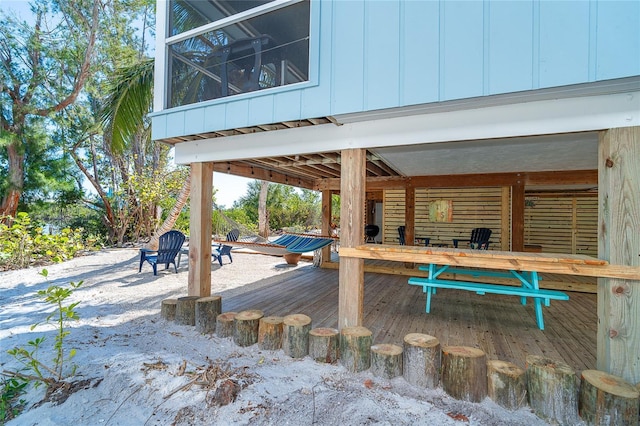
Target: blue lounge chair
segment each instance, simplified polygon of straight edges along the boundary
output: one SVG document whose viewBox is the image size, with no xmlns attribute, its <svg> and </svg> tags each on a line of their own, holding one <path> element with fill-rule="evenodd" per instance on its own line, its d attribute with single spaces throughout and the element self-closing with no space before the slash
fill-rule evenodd
<svg viewBox="0 0 640 426">
<path fill-rule="evenodd" d="M 454 248 L 458 248 L 459 242 L 467 242 L 472 249 L 487 250 L 490 243 L 489 239 L 492 233 L 492 230 L 487 228 L 474 228 L 472 231 L 471 236 L 469 240 L 453 239 Z"/>
<path fill-rule="evenodd" d="M 232 246 L 221 244 L 212 249 L 212 257 L 219 262 L 220 266 L 223 266 L 222 260 L 222 256 L 228 256 L 231 263 L 233 262 L 232 258 L 231 253 Z M 238 240 L 239 234 L 239 229 L 233 229 L 226 235 L 226 241 L 234 242 Z"/>
<path fill-rule="evenodd" d="M 165 264 L 165 269 L 168 269 L 169 265 L 173 263 L 176 274 L 177 272 L 176 258 L 185 240 L 185 235 L 179 231 L 173 230 L 160 236 L 158 250 L 140 249 L 140 253 L 139 272 L 141 272 L 142 265 L 146 261 L 152 265 L 154 275 L 157 275 L 157 264 Z"/>
</svg>

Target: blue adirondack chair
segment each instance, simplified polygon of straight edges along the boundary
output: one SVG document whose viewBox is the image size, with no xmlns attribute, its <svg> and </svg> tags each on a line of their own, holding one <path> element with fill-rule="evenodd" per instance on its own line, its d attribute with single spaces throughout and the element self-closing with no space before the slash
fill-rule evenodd
<svg viewBox="0 0 640 426">
<path fill-rule="evenodd" d="M 222 266 L 222 256 L 228 256 L 231 263 L 233 262 L 231 252 L 232 247 L 227 245 L 222 245 L 222 244 L 212 248 L 212 257 L 219 262 L 220 266 Z M 226 241 L 237 241 L 239 236 L 239 229 L 232 229 L 228 234 L 227 232 Z"/>
<path fill-rule="evenodd" d="M 488 250 L 488 248 L 490 243 L 489 239 L 492 233 L 492 230 L 487 228 L 474 228 L 472 231 L 471 236 L 469 240 L 453 239 L 454 248 L 458 248 L 458 243 L 462 241 L 468 243 L 470 248 L 475 249 L 484 250 Z"/>
<path fill-rule="evenodd" d="M 168 269 L 169 265 L 173 263 L 176 274 L 177 272 L 176 258 L 185 240 L 185 235 L 181 232 L 176 230 L 172 230 L 160 236 L 158 250 L 140 249 L 140 255 L 139 272 L 141 272 L 142 265 L 145 261 L 151 264 L 153 269 L 154 275 L 157 275 L 157 264 L 165 264 L 165 269 Z"/>
</svg>

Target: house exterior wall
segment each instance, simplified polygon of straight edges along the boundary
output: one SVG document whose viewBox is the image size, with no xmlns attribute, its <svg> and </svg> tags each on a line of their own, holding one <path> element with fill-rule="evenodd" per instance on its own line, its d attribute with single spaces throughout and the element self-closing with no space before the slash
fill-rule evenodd
<svg viewBox="0 0 640 426">
<path fill-rule="evenodd" d="M 157 102 L 153 120 L 153 138 L 157 139 L 278 122 L 510 93 L 614 79 L 640 75 L 640 1 L 579 1 L 575 2 L 545 1 L 353 1 L 311 0 L 310 82 L 276 88 L 165 110 Z M 163 98 L 164 85 L 156 83 L 156 98 Z M 164 40 L 159 36 L 157 53 L 164 51 Z M 158 35 L 163 34 L 165 25 L 158 21 Z M 159 0 L 158 8 L 167 8 L 167 3 Z M 160 10 L 159 21 L 167 15 Z M 160 57 L 157 63 L 161 65 L 166 62 Z"/>
</svg>

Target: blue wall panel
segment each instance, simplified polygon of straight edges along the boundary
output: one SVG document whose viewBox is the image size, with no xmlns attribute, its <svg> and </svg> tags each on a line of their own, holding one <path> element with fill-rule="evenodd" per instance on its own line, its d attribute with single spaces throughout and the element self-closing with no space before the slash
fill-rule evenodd
<svg viewBox="0 0 640 426">
<path fill-rule="evenodd" d="M 492 94 L 521 91 L 531 89 L 533 80 L 533 27 L 532 23 L 533 11 L 531 1 L 512 1 L 508 2 L 494 2 L 489 4 L 489 37 L 488 66 L 486 67 L 488 75 L 488 94 Z"/>
<path fill-rule="evenodd" d="M 205 131 L 213 131 L 227 128 L 226 127 L 226 106 L 223 104 L 217 104 L 204 107 L 205 113 Z"/>
<path fill-rule="evenodd" d="M 539 23 L 540 42 L 539 75 L 540 87 L 550 87 L 588 81 L 589 47 L 589 2 L 581 2 L 545 1 L 540 3 L 540 17 Z"/>
<path fill-rule="evenodd" d="M 483 94 L 483 32 L 483 2 L 463 1 L 465 2 L 444 2 L 441 6 L 441 26 L 440 79 L 440 100 L 448 100 L 479 96 Z"/>
<path fill-rule="evenodd" d="M 411 1 L 402 4 L 401 13 L 401 24 L 400 29 L 401 35 L 400 58 L 400 104 L 407 105 L 439 101 L 439 38 L 440 26 L 439 22 L 440 6 L 438 2 L 431 2 Z"/>
<path fill-rule="evenodd" d="M 255 124 L 268 124 L 274 122 L 274 95 L 269 95 L 267 96 L 261 96 L 249 99 L 249 110 L 248 112 L 251 119 Z"/>
<path fill-rule="evenodd" d="M 332 39 L 332 70 L 331 74 L 332 94 L 332 102 L 330 114 L 337 114 L 363 110 L 364 83 L 363 85 L 364 63 L 364 1 L 359 0 L 351 1 L 337 1 L 333 3 L 332 25 L 333 32 Z M 324 56 L 321 60 L 325 60 Z"/>
<path fill-rule="evenodd" d="M 185 111 L 176 111 L 174 112 L 170 112 L 167 117 L 166 134 L 168 137 L 185 135 L 190 134 L 186 132 L 184 127 L 185 121 Z"/>
<path fill-rule="evenodd" d="M 324 2 L 318 2 L 320 17 L 317 23 L 312 20 L 312 35 L 314 31 L 313 25 L 317 24 L 320 28 L 319 34 L 322 34 L 322 38 L 318 40 L 319 46 L 319 57 L 315 64 L 317 68 L 317 85 L 302 90 L 302 94 L 301 117 L 321 117 L 327 115 L 327 110 L 331 104 L 331 77 L 332 63 L 331 59 L 332 51 L 332 20 L 333 2 Z M 314 63 L 312 60 L 312 67 Z"/>
<path fill-rule="evenodd" d="M 365 4 L 365 40 L 364 44 L 365 58 L 365 66 L 363 76 L 364 86 L 364 106 L 366 110 L 371 110 L 399 106 L 399 42 L 400 30 L 399 3 L 388 1 L 370 1 Z"/>
<path fill-rule="evenodd" d="M 597 65 L 596 76 L 597 80 L 623 77 L 639 73 L 640 65 L 640 1 L 619 1 L 615 2 L 599 2 L 597 9 Z"/>
<path fill-rule="evenodd" d="M 301 111 L 300 107 L 301 103 L 301 91 L 288 91 L 279 94 L 274 100 L 274 116 L 278 117 L 278 121 L 282 121 L 299 120 L 301 117 L 300 113 Z"/>
<path fill-rule="evenodd" d="M 204 118 L 205 114 L 204 108 L 198 108 L 196 109 L 186 110 L 184 119 L 185 121 L 185 132 L 188 134 L 202 133 L 205 130 L 204 125 L 205 121 Z"/>
<path fill-rule="evenodd" d="M 225 128 L 229 129 L 241 127 L 246 127 L 253 124 L 257 124 L 259 123 L 254 123 L 253 118 L 250 119 L 248 114 L 249 110 L 249 101 L 246 99 L 238 101 L 230 102 L 226 104 L 226 124 Z"/>
</svg>

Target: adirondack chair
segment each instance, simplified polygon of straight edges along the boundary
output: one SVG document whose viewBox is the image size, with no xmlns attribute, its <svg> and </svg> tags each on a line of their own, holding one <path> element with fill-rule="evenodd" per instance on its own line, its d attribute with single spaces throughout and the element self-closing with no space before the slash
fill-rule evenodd
<svg viewBox="0 0 640 426">
<path fill-rule="evenodd" d="M 176 230 L 172 230 L 160 236 L 158 250 L 140 249 L 140 255 L 139 272 L 141 272 L 142 265 L 145 261 L 151 264 L 153 269 L 154 275 L 157 275 L 157 264 L 165 264 L 165 269 L 168 269 L 170 263 L 174 265 L 175 272 L 177 273 L 177 269 L 176 258 L 185 240 L 185 235 L 181 232 Z"/>
<path fill-rule="evenodd" d="M 212 248 L 212 257 L 219 262 L 220 266 L 222 266 L 222 256 L 228 256 L 231 263 L 233 262 L 231 252 L 232 247 L 227 245 L 220 244 L 216 247 Z M 239 236 L 239 229 L 232 229 L 226 236 L 226 241 L 237 241 Z"/>
<path fill-rule="evenodd" d="M 402 245 L 406 245 L 405 232 L 405 226 L 400 226 L 396 229 L 398 230 L 399 238 L 399 244 Z M 428 246 L 430 242 L 430 238 L 428 237 L 414 237 L 414 242 L 415 240 L 420 241 L 424 241 L 424 246 Z"/>
<path fill-rule="evenodd" d="M 488 250 L 488 248 L 490 243 L 489 239 L 492 233 L 492 230 L 487 228 L 474 228 L 471 233 L 470 239 L 468 240 L 453 239 L 454 248 L 458 248 L 458 244 L 460 241 L 468 243 L 470 248 L 475 249 L 484 250 Z"/>
</svg>

